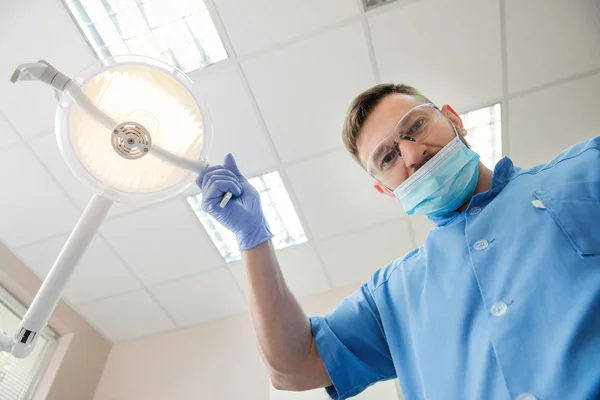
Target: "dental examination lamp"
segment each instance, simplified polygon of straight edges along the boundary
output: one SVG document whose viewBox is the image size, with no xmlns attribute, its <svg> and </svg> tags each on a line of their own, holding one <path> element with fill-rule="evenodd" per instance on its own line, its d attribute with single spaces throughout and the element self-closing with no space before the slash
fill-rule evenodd
<svg viewBox="0 0 600 400">
<path fill-rule="evenodd" d="M 207 155 L 212 139 L 208 113 L 194 92 L 191 80 L 182 72 L 164 62 L 140 56 L 122 56 L 102 60 L 86 69 L 75 79 L 70 78 L 45 61 L 18 66 L 11 78 L 12 82 L 36 80 L 54 87 L 59 102 L 55 120 L 56 136 L 61 153 L 70 168 L 94 193 L 34 299 L 13 337 L 0 329 L 0 351 L 11 352 L 16 358 L 25 358 L 31 353 L 41 332 L 45 327 L 71 275 L 99 228 L 114 201 L 140 204 L 165 200 L 184 192 L 208 166 Z M 220 206 L 225 207 L 232 193 L 225 193 Z"/>
</svg>

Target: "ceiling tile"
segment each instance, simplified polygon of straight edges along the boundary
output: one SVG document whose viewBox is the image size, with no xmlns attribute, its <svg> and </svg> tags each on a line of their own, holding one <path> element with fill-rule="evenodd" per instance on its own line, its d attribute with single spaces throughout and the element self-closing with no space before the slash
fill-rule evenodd
<svg viewBox="0 0 600 400">
<path fill-rule="evenodd" d="M 225 264 L 232 274 L 238 286 L 244 293 L 247 296 L 246 278 L 244 273 L 242 261 L 240 260 Z"/>
<path fill-rule="evenodd" d="M 237 55 L 244 55 L 254 51 L 304 35 L 326 26 L 343 20 L 358 14 L 359 10 L 357 2 L 353 0 L 330 0 L 325 2 L 316 0 L 281 0 L 277 1 L 259 0 L 248 2 L 236 0 L 215 0 L 214 2 Z"/>
<path fill-rule="evenodd" d="M 16 144 L 20 140 L 19 136 L 16 132 L 13 127 L 0 111 L 0 149 L 11 146 L 11 145 Z"/>
<path fill-rule="evenodd" d="M 17 247 L 61 233 L 70 232 L 77 220 L 80 213 L 71 203 L 46 172 L 43 167 L 22 142 L 0 152 L 0 208 L 0 240 L 13 249 Z"/>
<path fill-rule="evenodd" d="M 277 251 L 277 256 L 279 261 L 285 278 L 292 292 L 299 298 L 325 292 L 330 289 L 322 264 L 319 260 L 316 253 L 311 245 L 307 244 L 303 244 L 282 249 Z"/>
<path fill-rule="evenodd" d="M 409 251 L 415 247 L 407 218 L 400 218 L 386 224 L 348 234 L 344 234 L 319 243 L 318 247 L 327 269 L 331 277 L 333 286 L 337 288 L 357 283 L 365 283 L 374 272 L 394 260 L 405 255 Z"/>
<path fill-rule="evenodd" d="M 361 23 L 355 23 L 334 31 L 243 62 L 242 66 L 271 136 L 283 163 L 342 146 L 341 131 L 344 115 L 352 98 L 375 83 Z"/>
<path fill-rule="evenodd" d="M 517 165 L 527 167 L 549 161 L 568 147 L 578 142 L 590 139 L 598 135 L 598 126 L 600 126 L 600 115 L 598 111 L 600 107 L 600 74 L 591 76 L 510 100 L 510 124 L 509 128 L 510 138 L 510 156 Z"/>
<path fill-rule="evenodd" d="M 39 82 L 20 82 L 14 85 L 8 80 L 17 66 L 23 63 L 32 63 L 44 58 L 63 72 L 72 76 L 82 69 L 97 60 L 75 25 L 61 1 L 46 1 L 24 0 L 13 2 L 3 2 L 0 17 L 0 37 L 7 40 L 0 40 L 0 53 L 4 55 L 0 60 L 0 109 L 11 122 L 19 133 L 26 137 L 30 137 L 53 127 L 57 103 L 52 88 Z"/>
<path fill-rule="evenodd" d="M 372 186 L 373 179 L 351 158 L 347 151 L 343 150 L 302 162 L 286 168 L 286 172 L 295 195 L 313 236 L 318 239 L 382 222 L 404 215 L 401 205 L 396 199 L 380 195 Z"/>
<path fill-rule="evenodd" d="M 94 302 L 81 305 L 76 307 L 78 311 L 107 337 L 110 341 L 115 342 L 134 339 L 169 330 L 175 328 L 174 324 L 170 321 L 166 314 L 154 300 L 144 291 L 140 291 L 116 296 Z"/>
<path fill-rule="evenodd" d="M 415 239 L 416 246 L 420 246 L 424 243 L 429 231 L 436 226 L 424 215 L 415 214 L 408 217 L 408 219 L 411 225 L 413 234 Z"/>
<path fill-rule="evenodd" d="M 328 291 L 330 288 L 321 263 L 311 245 L 307 244 L 301 244 L 276 251 L 277 257 L 285 279 L 288 286 L 297 298 L 301 298 Z M 235 262 L 228 265 L 239 285 L 245 292 L 246 288 L 246 283 L 241 262 Z"/>
<path fill-rule="evenodd" d="M 126 269 L 122 263 L 106 245 L 100 237 L 95 237 L 84 254 L 65 289 L 64 296 L 71 304 L 78 304 L 138 289 L 140 286 L 135 279 Z M 44 279 L 52 266 L 67 239 L 67 235 L 40 242 L 16 251 L 17 256 L 40 278 Z"/>
<path fill-rule="evenodd" d="M 150 290 L 162 305 L 173 317 L 180 326 L 188 326 L 198 324 L 210 320 L 240 313 L 246 311 L 246 306 L 242 294 L 230 272 L 225 267 L 215 270 L 206 272 L 199 275 L 170 282 L 151 287 Z"/>
<path fill-rule="evenodd" d="M 81 209 L 83 210 L 89 202 L 94 192 L 77 178 L 69 168 L 61 154 L 54 134 L 48 134 L 34 139 L 29 142 L 30 146 L 45 166 L 50 174 L 54 177 Z M 127 213 L 141 207 L 140 205 L 120 203 L 115 202 L 112 206 L 108 214 L 107 218 L 113 217 Z"/>
<path fill-rule="evenodd" d="M 176 199 L 154 206 L 147 207 L 130 215 L 118 217 L 105 222 L 101 231 L 114 248 L 146 285 L 154 284 L 159 282 L 197 273 L 210 268 L 223 264 L 223 260 L 212 243 L 191 209 L 182 199 Z"/>
<path fill-rule="evenodd" d="M 212 164 L 222 164 L 225 154 L 233 153 L 243 173 L 251 175 L 273 168 L 276 163 L 274 155 L 270 147 L 264 130 L 259 121 L 260 117 L 254 109 L 239 68 L 232 64 L 228 64 L 222 68 L 213 68 L 210 73 L 198 74 L 197 78 L 193 72 L 191 75 L 199 92 L 207 103 L 213 127 L 213 141 L 209 159 Z"/>
<path fill-rule="evenodd" d="M 502 95 L 499 2 L 495 1 L 459 0 L 450 2 L 443 0 L 409 2 L 401 7 L 397 7 L 387 12 L 374 14 L 368 18 L 376 58 L 382 82 L 404 83 L 417 87 L 423 94 L 438 104 L 450 103 L 461 112 L 498 98 Z"/>
<path fill-rule="evenodd" d="M 506 9 L 508 72 L 509 91 L 514 92 L 538 86 L 559 79 L 600 67 L 600 3 L 596 0 L 555 0 L 550 4 L 544 0 L 523 1 L 517 0 L 506 0 Z"/>
</svg>

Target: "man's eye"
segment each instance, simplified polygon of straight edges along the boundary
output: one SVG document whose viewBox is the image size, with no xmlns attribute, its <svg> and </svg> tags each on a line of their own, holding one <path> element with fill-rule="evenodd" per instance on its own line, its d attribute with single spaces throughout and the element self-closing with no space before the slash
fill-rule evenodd
<svg viewBox="0 0 600 400">
<path fill-rule="evenodd" d="M 421 118 L 416 121 L 413 124 L 410 129 L 410 133 L 408 134 L 413 135 L 418 134 L 424 123 L 424 119 L 422 118 Z"/>
<path fill-rule="evenodd" d="M 395 152 L 390 152 L 383 157 L 381 161 L 380 166 L 382 169 L 389 165 L 393 160 L 395 155 Z"/>
</svg>

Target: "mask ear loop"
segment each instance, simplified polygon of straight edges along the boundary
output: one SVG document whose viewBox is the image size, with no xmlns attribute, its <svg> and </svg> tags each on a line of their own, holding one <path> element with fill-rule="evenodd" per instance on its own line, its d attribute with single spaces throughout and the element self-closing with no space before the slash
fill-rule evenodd
<svg viewBox="0 0 600 400">
<path fill-rule="evenodd" d="M 460 139 L 460 136 L 464 136 L 459 130 L 457 126 L 454 124 L 450 118 L 438 109 L 442 114 L 448 121 L 452 127 L 453 130 L 457 138 L 458 136 L 460 141 L 464 143 L 462 139 Z"/>
<path fill-rule="evenodd" d="M 460 139 L 460 136 L 461 134 L 456 125 L 447 117 L 446 117 L 450 123 L 453 129 L 456 136 L 457 137 Z"/>
</svg>

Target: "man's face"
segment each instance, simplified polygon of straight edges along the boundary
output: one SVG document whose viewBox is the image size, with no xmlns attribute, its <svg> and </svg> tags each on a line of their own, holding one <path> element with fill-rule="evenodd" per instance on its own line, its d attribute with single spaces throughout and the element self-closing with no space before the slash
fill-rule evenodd
<svg viewBox="0 0 600 400">
<path fill-rule="evenodd" d="M 456 136 L 450 121 L 456 126 L 460 134 L 466 134 L 461 120 L 457 113 L 449 106 L 445 105 L 440 111 L 434 110 L 438 118 L 432 119 L 428 126 L 428 134 L 425 139 L 414 142 L 407 140 L 398 140 L 397 143 L 402 155 L 399 162 L 387 173 L 383 182 L 375 182 L 374 187 L 381 193 L 393 196 L 389 191 L 394 189 L 415 172 L 438 152 Z M 396 93 L 385 96 L 369 115 L 357 137 L 358 156 L 363 166 L 367 166 L 367 160 L 378 144 L 392 133 L 400 119 L 415 107 L 426 102 L 412 96 Z"/>
</svg>

